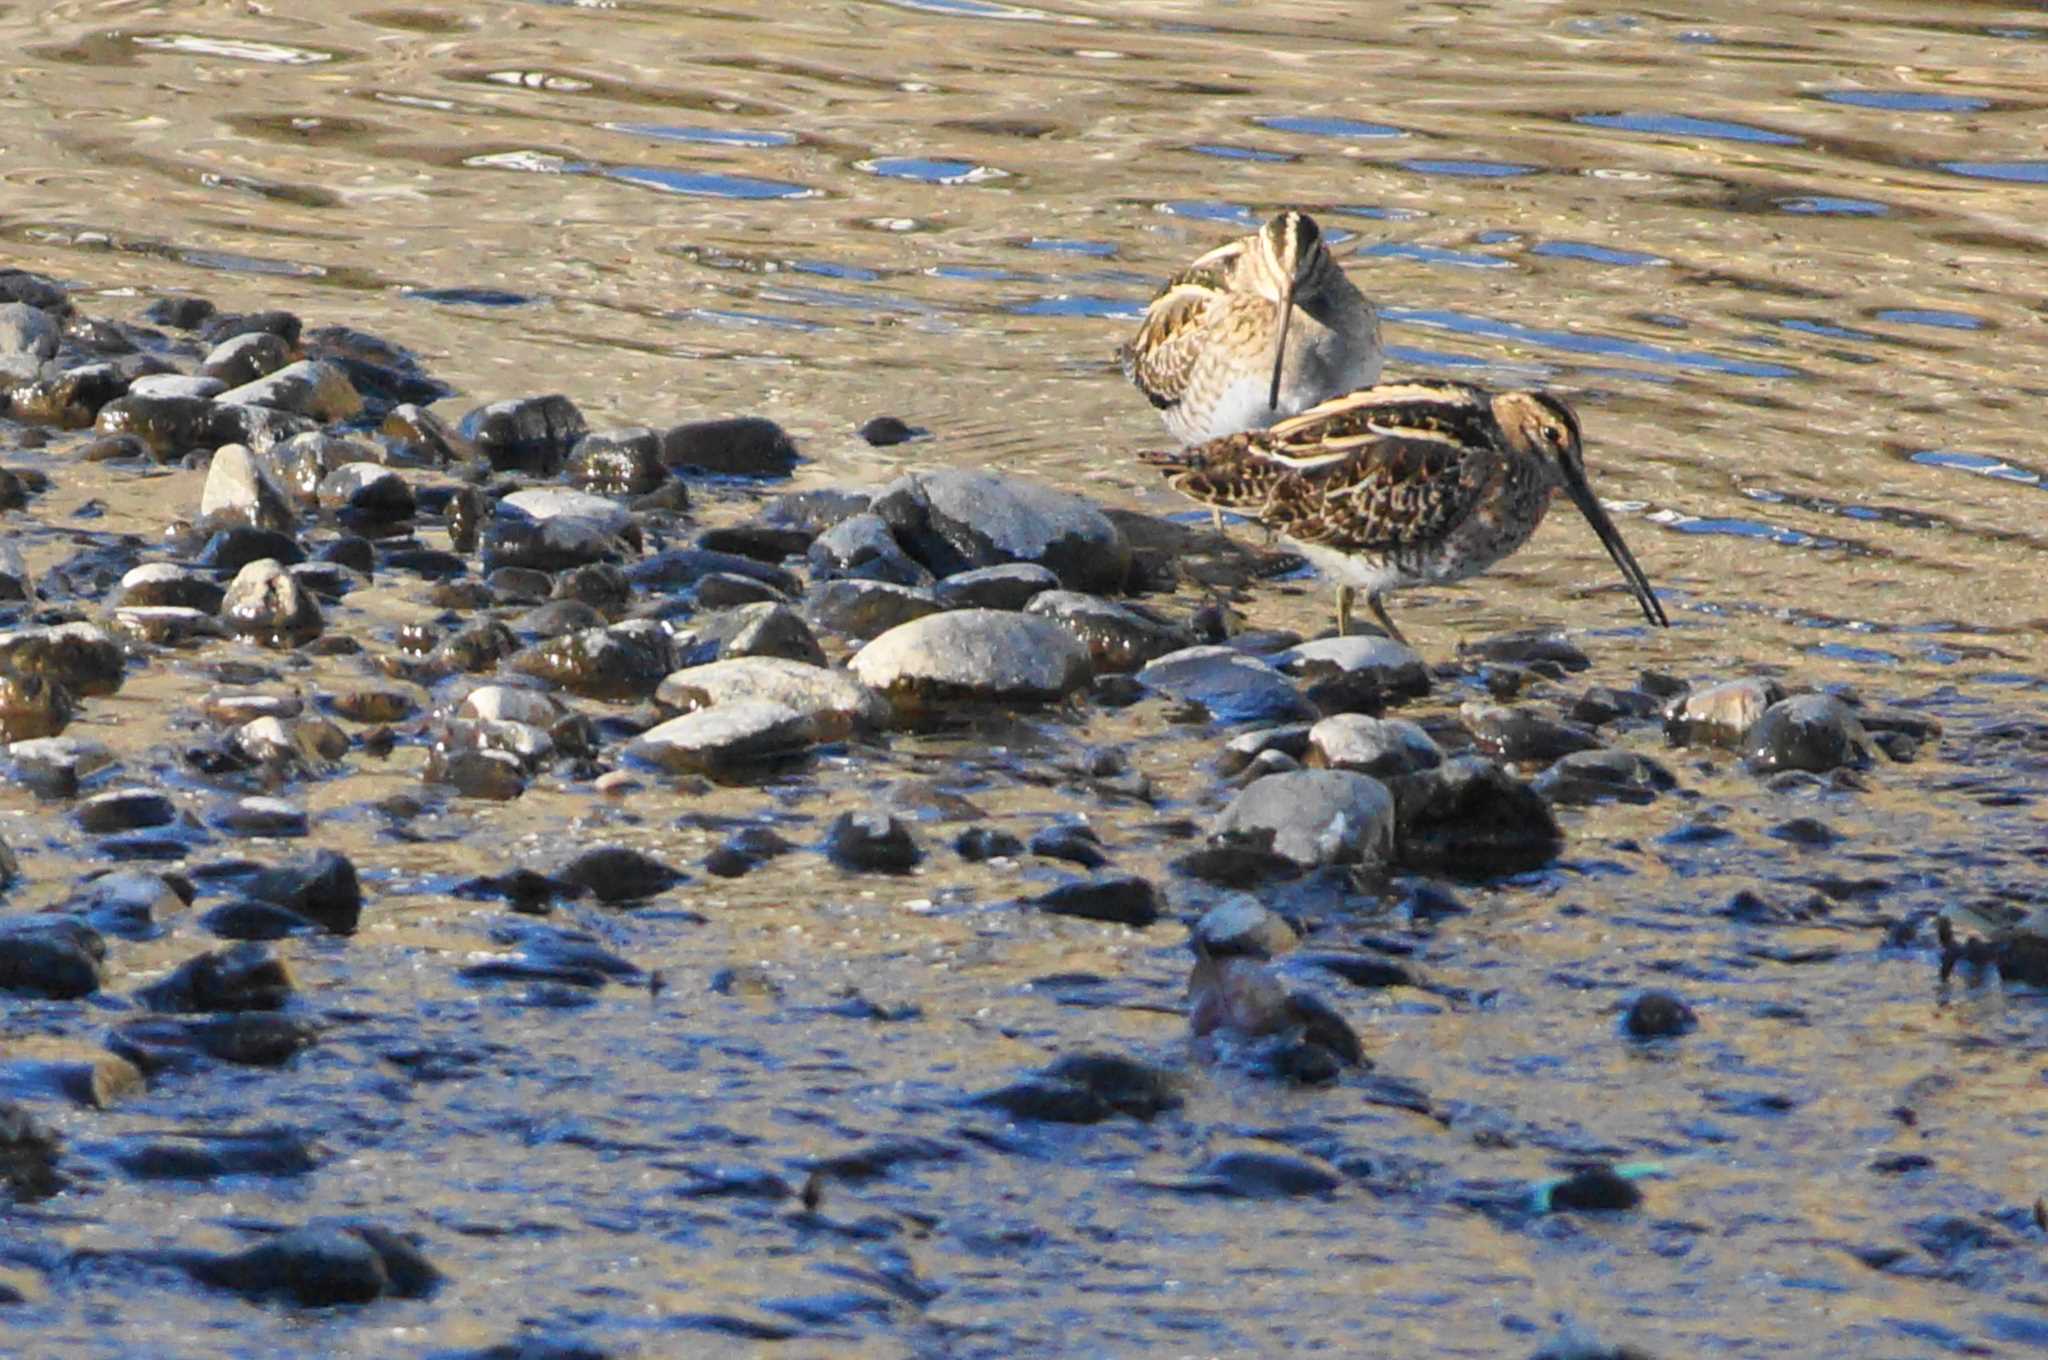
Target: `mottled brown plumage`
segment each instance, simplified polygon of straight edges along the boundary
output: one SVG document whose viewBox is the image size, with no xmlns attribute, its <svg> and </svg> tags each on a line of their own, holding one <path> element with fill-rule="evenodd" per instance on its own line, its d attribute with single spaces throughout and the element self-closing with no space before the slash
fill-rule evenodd
<svg viewBox="0 0 2048 1360">
<path fill-rule="evenodd" d="M 1266 430 L 1238 434 L 1184 450 L 1140 455 L 1143 461 L 1165 470 L 1174 489 L 1205 505 L 1248 513 L 1282 536 L 1338 583 L 1338 629 L 1347 632 L 1352 591 L 1365 589 L 1373 614 L 1390 636 L 1401 637 L 1384 610 L 1383 594 L 1412 585 L 1455 582 L 1483 571 L 1522 546 L 1540 523 L 1556 490 L 1564 490 L 1592 525 L 1652 623 L 1669 626 L 1660 602 L 1586 481 L 1577 418 L 1561 399 L 1541 392 L 1492 393 L 1458 382 L 1416 382 L 1367 388 L 1338 397 Z"/>
</svg>

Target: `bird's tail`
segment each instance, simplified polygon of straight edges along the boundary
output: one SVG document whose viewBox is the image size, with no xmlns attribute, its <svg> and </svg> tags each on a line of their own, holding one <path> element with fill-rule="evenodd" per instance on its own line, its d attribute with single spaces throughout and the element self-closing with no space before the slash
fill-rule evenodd
<svg viewBox="0 0 2048 1360">
<path fill-rule="evenodd" d="M 1208 465 L 1200 446 L 1190 446 L 1172 450 L 1151 450 L 1138 452 L 1137 458 L 1141 464 L 1159 469 L 1169 474 L 1188 471 L 1199 471 Z"/>
</svg>

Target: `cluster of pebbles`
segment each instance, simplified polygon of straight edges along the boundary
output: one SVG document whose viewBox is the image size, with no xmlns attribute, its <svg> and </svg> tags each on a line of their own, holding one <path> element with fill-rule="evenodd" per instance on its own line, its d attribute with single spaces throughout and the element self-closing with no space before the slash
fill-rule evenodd
<svg viewBox="0 0 2048 1360">
<path fill-rule="evenodd" d="M 1207 530 L 1117 509 L 1001 472 L 930 468 L 871 490 L 770 491 L 800 460 L 783 429 L 760 417 L 594 431 L 560 394 L 494 402 L 449 421 L 430 408 L 450 394 L 395 343 L 277 311 L 228 315 L 193 297 L 159 300 L 135 324 L 86 315 L 50 280 L 0 272 L 0 450 L 37 451 L 36 467 L 0 467 L 0 776 L 44 799 L 38 853 L 77 864 L 77 884 L 53 909 L 0 918 L 0 983 L 22 1007 L 122 988 L 101 1010 L 103 1048 L 10 1071 L 6 1089 L 92 1107 L 214 1064 L 283 1065 L 322 1035 L 277 943 L 299 935 L 348 936 L 377 908 L 349 856 L 324 848 L 306 792 L 419 750 L 417 792 L 380 798 L 375 811 L 396 829 L 440 800 L 516 800 L 536 788 L 630 801 L 785 777 L 834 754 L 841 779 L 899 734 L 945 732 L 991 712 L 1042 712 L 1070 729 L 1066 777 L 1094 797 L 1151 802 L 1151 782 L 1091 729 L 1152 725 L 1213 731 L 1212 809 L 1173 818 L 1172 882 L 1202 885 L 1192 1026 L 1203 1044 L 1235 1045 L 1279 1081 L 1360 1081 L 1371 1057 L 1324 990 L 1410 981 L 1399 959 L 1313 940 L 1360 887 L 1397 882 L 1420 913 L 1453 903 L 1447 881 L 1491 879 L 1551 863 L 1565 843 L 1557 808 L 1685 797 L 1666 752 L 1744 764 L 1769 786 L 1854 788 L 1880 763 L 1908 762 L 1941 732 L 1923 712 L 1748 678 L 1700 687 L 1650 671 L 1626 685 L 1580 685 L 1588 657 L 1558 635 L 1484 638 L 1435 669 L 1394 640 L 1234 630 L 1214 599 L 1286 564 Z M 1034 856 L 1074 871 L 1020 907 L 1142 929 L 1175 911 L 1172 885 L 1126 872 L 1083 822 L 1066 822 L 1029 840 L 977 823 L 942 848 L 881 802 L 838 817 L 815 846 L 794 846 L 766 822 L 736 827 L 701 867 L 729 879 L 814 851 L 854 875 Z M 269 1234 L 240 1253 L 135 1253 L 217 1288 L 319 1304 L 419 1295 L 439 1277 L 414 1244 L 377 1223 L 318 1221 Z M 1123 1054 L 1078 1051 L 970 1099 L 1011 1118 L 1079 1123 L 1154 1116 L 1179 1104 L 1179 1075 Z M 35 573 L 26 564 L 40 496 L 79 463 L 147 479 L 169 466 L 207 470 L 197 504 L 167 505 L 160 539 L 63 529 L 75 551 Z M 466 886 L 529 914 L 574 896 L 611 904 L 687 895 L 690 875 L 636 849 L 596 845 Z M 196 737 L 159 768 L 139 770 L 69 726 L 141 674 L 170 663 L 213 682 L 185 705 Z M 316 1153 L 287 1130 L 130 1147 L 118 1171 L 138 1177 L 305 1173 Z M 618 956 L 568 932 L 472 973 L 573 988 L 651 981 Z M 0 1177 L 15 1198 L 44 1198 L 65 1185 L 64 1151 L 31 1107 L 0 1102 Z M 1234 1151 L 1196 1178 L 1250 1195 L 1326 1192 L 1344 1173 L 1300 1156 Z M 1951 953 L 2044 980 L 2040 936 L 2023 923 Z M 124 944 L 169 933 L 194 941 L 181 967 L 138 986 L 121 963 Z M 1669 1039 L 1695 1023 L 1684 1001 L 1660 991 L 1629 1010 L 1630 1035 Z M 351 603 L 372 588 L 415 606 L 407 623 Z M 1593 1183 L 1586 1208 L 1634 1203 L 1610 1178 Z M 259 841 L 261 860 L 214 856 L 221 837 Z M 915 433 L 881 420 L 864 432 L 879 443 Z M 1786 825 L 1787 839 L 1826 837 L 1824 824 Z M 0 845 L 0 892 L 21 871 Z M 0 1296 L 35 1287 L 0 1270 Z"/>
</svg>

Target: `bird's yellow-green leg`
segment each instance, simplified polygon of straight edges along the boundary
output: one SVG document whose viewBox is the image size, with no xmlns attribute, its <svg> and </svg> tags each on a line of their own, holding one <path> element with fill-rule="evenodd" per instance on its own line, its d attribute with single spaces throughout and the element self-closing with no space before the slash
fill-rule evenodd
<svg viewBox="0 0 2048 1360">
<path fill-rule="evenodd" d="M 1337 635 L 1341 637 L 1349 635 L 1350 630 L 1351 613 L 1355 592 L 1353 587 L 1340 583 L 1337 587 L 1336 604 Z"/>
<path fill-rule="evenodd" d="M 1390 639 L 1406 645 L 1406 639 L 1387 614 L 1382 595 L 1376 592 L 1368 596 L 1369 605 L 1377 621 Z"/>
</svg>

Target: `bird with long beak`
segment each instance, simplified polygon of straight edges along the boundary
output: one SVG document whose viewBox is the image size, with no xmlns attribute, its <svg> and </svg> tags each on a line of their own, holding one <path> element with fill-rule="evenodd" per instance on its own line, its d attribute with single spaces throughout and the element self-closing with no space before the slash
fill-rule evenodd
<svg viewBox="0 0 2048 1360">
<path fill-rule="evenodd" d="M 1180 450 L 1140 454 L 1141 461 L 1163 470 L 1174 488 L 1198 502 L 1256 517 L 1337 583 L 1337 630 L 1348 633 L 1353 595 L 1364 590 L 1373 615 L 1388 636 L 1402 640 L 1384 608 L 1384 596 L 1395 589 L 1459 581 L 1484 571 L 1526 544 L 1561 489 L 1586 518 L 1651 624 L 1670 626 L 1650 583 L 1588 483 L 1579 420 L 1562 398 L 1540 391 L 1495 392 L 1456 382 L 1410 382 L 1353 391 L 1272 426 Z"/>
<path fill-rule="evenodd" d="M 1335 262 L 1314 219 L 1291 209 L 1276 215 L 1257 232 L 1212 250 L 1172 277 L 1147 310 L 1137 335 L 1118 351 L 1123 372 L 1155 406 L 1173 436 L 1188 444 L 1264 427 L 1339 394 L 1375 383 L 1384 363 L 1377 311 Z"/>
</svg>

